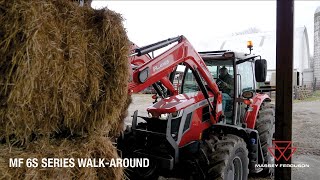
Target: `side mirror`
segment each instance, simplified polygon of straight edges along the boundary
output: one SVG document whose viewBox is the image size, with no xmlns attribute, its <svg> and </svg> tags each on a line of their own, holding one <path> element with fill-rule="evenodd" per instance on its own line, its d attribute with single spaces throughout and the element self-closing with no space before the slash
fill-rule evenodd
<svg viewBox="0 0 320 180">
<path fill-rule="evenodd" d="M 249 99 L 253 97 L 253 92 L 251 91 L 245 91 L 242 93 L 242 97 L 245 97 L 243 98 Z"/>
<path fill-rule="evenodd" d="M 260 59 L 262 60 L 256 60 L 255 63 L 255 77 L 257 82 L 264 82 L 266 81 L 267 71 L 267 61 L 264 59 Z"/>
</svg>

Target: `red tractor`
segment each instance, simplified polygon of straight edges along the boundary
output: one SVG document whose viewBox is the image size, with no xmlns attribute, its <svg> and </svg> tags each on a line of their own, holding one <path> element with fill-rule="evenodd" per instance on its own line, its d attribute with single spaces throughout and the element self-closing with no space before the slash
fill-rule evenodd
<svg viewBox="0 0 320 180">
<path fill-rule="evenodd" d="M 238 180 L 247 179 L 249 173 L 269 175 L 274 171 L 270 168 L 257 168 L 256 164 L 270 164 L 274 161 L 267 149 L 271 145 L 274 131 L 274 108 L 270 103 L 272 99 L 259 88 L 258 83 L 266 81 L 266 60 L 256 55 L 226 51 L 219 51 L 197 52 L 184 36 L 180 36 L 139 48 L 135 47 L 130 57 L 132 68 L 132 77 L 129 86 L 129 93 L 139 92 L 149 86 L 153 86 L 157 93 L 157 97 L 154 104 L 147 109 L 149 117 L 139 116 L 136 110 L 133 115 L 132 123 L 118 140 L 118 148 L 122 153 L 122 157 L 133 158 L 149 158 L 150 162 L 149 167 L 128 169 L 129 179 L 154 179 L 160 175 L 167 177 L 174 177 L 186 179 L 217 179 Z M 154 59 L 147 54 L 173 43 L 178 43 Z M 177 90 L 173 84 L 176 74 L 182 75 L 182 83 Z M 224 79 L 227 73 L 228 79 Z"/>
</svg>

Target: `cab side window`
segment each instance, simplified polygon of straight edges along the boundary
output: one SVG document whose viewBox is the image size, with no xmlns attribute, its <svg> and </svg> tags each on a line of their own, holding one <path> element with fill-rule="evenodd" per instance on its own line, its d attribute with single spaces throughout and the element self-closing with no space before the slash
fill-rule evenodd
<svg viewBox="0 0 320 180">
<path fill-rule="evenodd" d="M 242 75 L 241 76 L 241 92 L 249 90 L 253 90 L 255 89 L 254 78 L 253 70 L 253 66 L 252 62 L 248 61 L 243 63 L 242 63 L 237 66 L 238 68 L 238 74 Z"/>
</svg>

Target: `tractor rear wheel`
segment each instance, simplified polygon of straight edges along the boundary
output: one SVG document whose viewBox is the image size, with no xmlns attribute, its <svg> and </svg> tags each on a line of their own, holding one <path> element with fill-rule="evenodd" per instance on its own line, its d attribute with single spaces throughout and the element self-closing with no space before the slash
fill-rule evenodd
<svg viewBox="0 0 320 180">
<path fill-rule="evenodd" d="M 274 164 L 274 158 L 268 151 L 268 147 L 271 147 L 274 133 L 274 127 L 275 119 L 274 115 L 275 115 L 274 105 L 266 102 L 264 102 L 260 108 L 258 115 L 258 117 L 256 121 L 255 128 L 258 131 L 261 145 L 264 158 L 265 159 L 264 164 Z M 257 175 L 262 176 L 269 176 L 273 174 L 274 172 L 274 168 L 269 167 L 266 167 Z"/>
<path fill-rule="evenodd" d="M 203 146 L 203 150 L 207 157 L 208 164 L 207 168 L 207 175 L 206 179 L 210 179 L 221 180 L 225 179 L 232 180 L 246 180 L 249 172 L 248 167 L 249 160 L 248 157 L 248 151 L 245 143 L 243 139 L 237 136 L 229 134 L 216 136 L 215 134 L 210 135 L 208 140 L 205 140 Z"/>
</svg>

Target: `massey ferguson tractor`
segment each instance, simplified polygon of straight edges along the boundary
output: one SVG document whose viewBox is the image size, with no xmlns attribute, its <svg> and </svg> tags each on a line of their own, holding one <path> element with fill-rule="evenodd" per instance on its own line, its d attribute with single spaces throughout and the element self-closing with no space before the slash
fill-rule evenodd
<svg viewBox="0 0 320 180">
<path fill-rule="evenodd" d="M 135 47 L 129 59 L 131 64 L 132 77 L 129 84 L 129 93 L 139 92 L 152 85 L 158 94 L 152 97 L 156 100 L 153 105 L 147 108 L 148 117 L 139 116 L 138 110 L 133 113 L 132 123 L 118 139 L 117 146 L 121 152 L 123 158 L 150 158 L 149 167 L 128 169 L 127 174 L 130 179 L 155 179 L 159 176 L 187 179 L 209 179 L 246 180 L 249 173 L 267 176 L 273 173 L 273 168 L 257 168 L 256 164 L 270 164 L 275 163 L 267 148 L 271 146 L 274 130 L 274 108 L 268 95 L 259 86 L 266 78 L 266 61 L 258 55 L 239 53 L 228 51 L 219 51 L 197 52 L 183 35 L 139 48 Z M 177 43 L 154 59 L 148 54 L 173 43 Z M 181 84 L 177 88 L 174 84 L 178 76 L 181 80 Z M 229 81 L 224 80 L 221 73 L 228 74 Z"/>
</svg>

